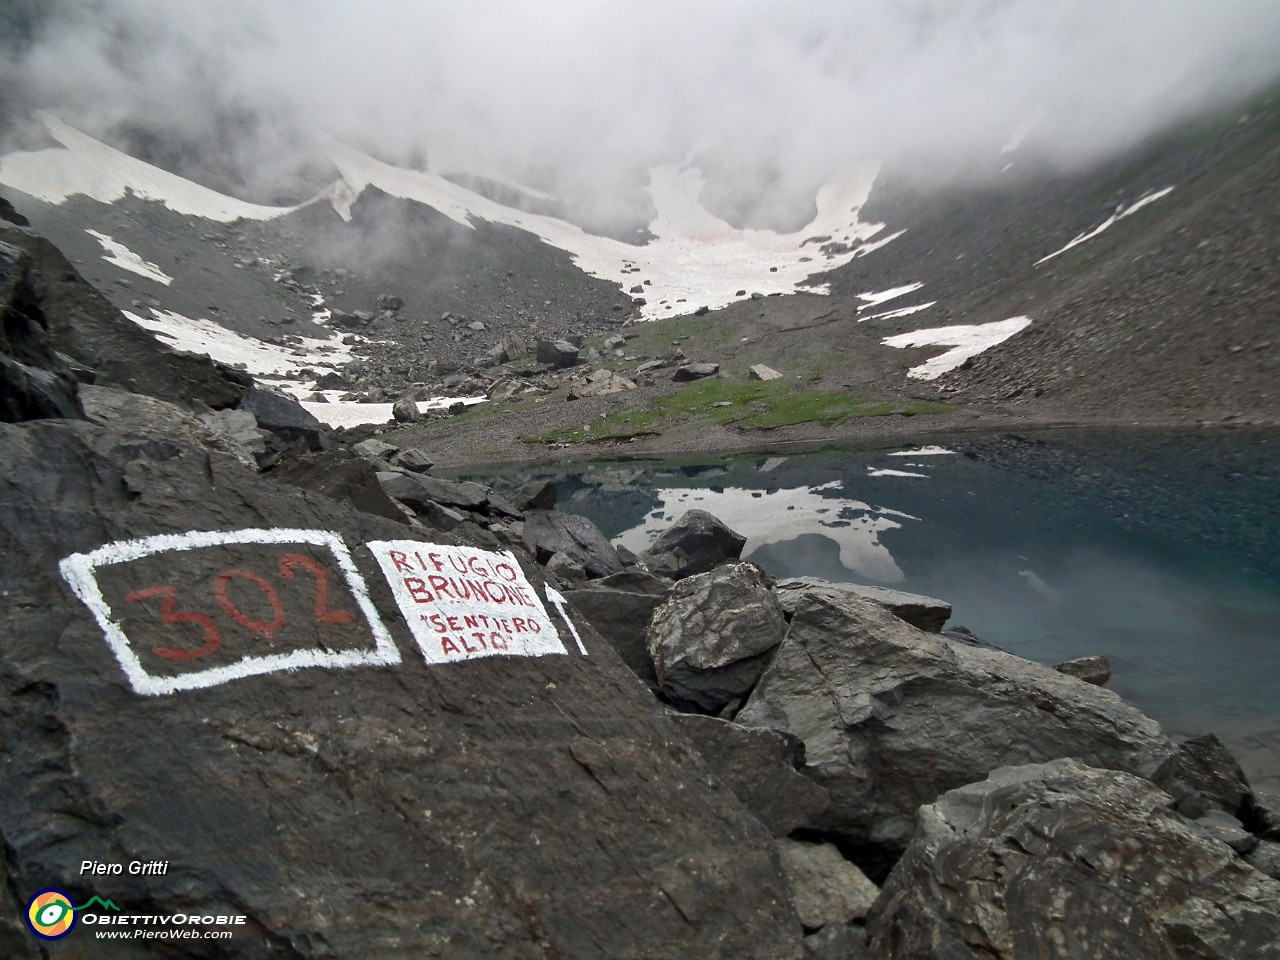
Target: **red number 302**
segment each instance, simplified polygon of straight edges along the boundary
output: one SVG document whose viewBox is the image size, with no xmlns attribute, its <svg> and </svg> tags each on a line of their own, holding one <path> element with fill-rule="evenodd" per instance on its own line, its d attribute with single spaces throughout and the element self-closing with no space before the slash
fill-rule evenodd
<svg viewBox="0 0 1280 960">
<path fill-rule="evenodd" d="M 269 641 L 274 641 L 277 632 L 287 624 L 288 618 L 278 593 L 269 581 L 254 572 L 240 568 L 229 568 L 216 575 L 213 585 L 214 598 L 223 611 L 237 624 Z M 176 605 L 178 589 L 175 585 L 149 587 L 132 592 L 124 597 L 126 603 L 138 602 L 155 597 L 161 597 L 160 621 L 168 625 L 192 623 L 203 629 L 203 645 L 189 649 L 159 645 L 152 648 L 154 654 L 165 659 L 180 661 L 199 659 L 219 649 L 222 641 L 222 632 L 209 616 L 197 611 L 178 609 Z M 278 568 L 280 576 L 289 580 L 295 579 L 298 567 L 307 570 L 316 581 L 316 594 L 313 612 L 314 622 L 321 624 L 341 624 L 351 622 L 355 617 L 348 611 L 331 609 L 329 605 L 329 572 L 311 557 L 290 553 L 279 557 Z M 244 579 L 255 585 L 266 597 L 272 608 L 272 619 L 268 622 L 251 617 L 240 610 L 228 593 L 228 586 L 234 579 Z"/>
</svg>

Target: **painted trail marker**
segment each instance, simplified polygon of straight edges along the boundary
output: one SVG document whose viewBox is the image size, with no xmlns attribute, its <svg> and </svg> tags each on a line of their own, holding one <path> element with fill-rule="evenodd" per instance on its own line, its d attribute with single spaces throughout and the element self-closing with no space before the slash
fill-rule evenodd
<svg viewBox="0 0 1280 960">
<path fill-rule="evenodd" d="M 546 585 L 545 590 L 548 601 L 554 605 L 561 618 L 565 623 L 573 637 L 582 656 L 588 656 L 588 652 L 579 635 L 575 626 L 566 611 L 567 600 L 561 593 L 549 585 Z"/>
<path fill-rule="evenodd" d="M 540 656 L 567 653 L 544 606 L 513 554 L 459 546 L 426 544 L 413 540 L 374 541 L 367 544 L 385 575 L 397 603 L 428 665 L 495 656 Z"/>
<path fill-rule="evenodd" d="M 331 532 L 299 529 L 250 529 L 227 532 L 191 532 L 110 543 L 88 553 L 70 555 L 60 562 L 60 574 L 93 615 L 134 690 L 145 696 L 214 686 L 243 677 L 311 667 L 337 668 L 400 663 L 400 654 L 368 597 L 366 586 L 341 538 Z"/>
</svg>

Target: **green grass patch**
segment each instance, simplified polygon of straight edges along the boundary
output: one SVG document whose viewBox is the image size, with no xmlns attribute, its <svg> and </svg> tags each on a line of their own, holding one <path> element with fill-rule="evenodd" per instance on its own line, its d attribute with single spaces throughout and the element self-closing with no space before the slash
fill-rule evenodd
<svg viewBox="0 0 1280 960">
<path fill-rule="evenodd" d="M 762 382 L 738 378 L 711 378 L 695 381 L 650 402 L 647 406 L 627 409 L 590 423 L 557 429 L 530 439 L 545 444 L 616 441 L 658 433 L 672 424 L 695 417 L 744 429 L 766 430 L 806 423 L 831 425 L 856 417 L 942 413 L 954 409 L 951 405 L 921 401 L 894 402 L 801 388 L 786 380 Z"/>
</svg>

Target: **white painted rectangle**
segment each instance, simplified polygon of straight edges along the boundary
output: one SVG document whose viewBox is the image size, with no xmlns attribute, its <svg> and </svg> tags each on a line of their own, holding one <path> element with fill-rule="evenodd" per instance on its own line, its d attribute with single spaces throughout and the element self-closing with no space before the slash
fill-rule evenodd
<svg viewBox="0 0 1280 960">
<path fill-rule="evenodd" d="M 498 656 L 524 656 L 564 655 L 568 654 L 542 602 L 512 553 L 487 551 L 463 546 L 425 544 L 414 540 L 374 541 L 367 545 L 380 566 L 418 646 L 429 665 Z"/>
<path fill-rule="evenodd" d="M 316 530 L 276 528 L 215 532 L 198 531 L 113 542 L 88 553 L 72 554 L 60 562 L 60 574 L 94 617 L 135 692 L 145 695 L 158 695 L 215 686 L 238 678 L 313 667 L 336 668 L 398 664 L 402 657 L 368 597 L 366 585 L 342 539 L 331 532 Z M 322 635 L 336 624 L 367 627 L 372 647 L 333 650 L 322 646 L 298 648 L 275 654 L 245 654 L 228 663 L 185 671 L 175 676 L 155 675 L 144 666 L 145 647 L 137 649 L 114 611 L 130 609 L 134 600 L 163 595 L 169 608 L 163 623 L 172 625 L 174 634 L 216 630 L 219 635 L 248 630 L 269 641 L 287 622 L 274 585 L 304 577 L 316 577 L 315 598 L 307 604 L 314 618 L 303 635 Z M 122 565 L 158 554 L 192 552 L 210 548 L 207 555 L 185 555 L 186 566 L 203 569 L 207 575 L 223 566 L 217 547 L 260 544 L 267 548 L 258 574 L 238 567 L 225 570 L 218 577 L 254 582 L 275 595 L 276 620 L 266 624 L 234 610 L 239 627 L 217 611 L 217 603 L 184 584 L 153 586 L 124 597 L 105 598 L 98 575 L 102 567 Z M 324 564 L 288 552 L 278 556 L 280 545 L 307 544 L 327 551 L 333 562 Z M 335 566 L 346 595 L 328 601 L 329 568 Z M 174 659 L 192 660 L 201 651 L 165 649 Z M 348 600 L 355 603 L 363 624 L 345 607 Z M 326 605 L 341 600 L 342 609 Z M 226 660 L 228 653 L 224 648 L 219 659 Z M 129 586 L 144 587 L 143 581 Z"/>
</svg>

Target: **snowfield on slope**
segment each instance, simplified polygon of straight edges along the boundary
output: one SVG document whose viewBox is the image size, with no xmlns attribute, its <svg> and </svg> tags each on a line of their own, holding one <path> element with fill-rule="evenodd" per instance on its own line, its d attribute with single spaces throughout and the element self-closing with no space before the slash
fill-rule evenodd
<svg viewBox="0 0 1280 960">
<path fill-rule="evenodd" d="M 909 370 L 907 376 L 912 379 L 931 380 L 959 366 L 966 360 L 1008 339 L 1029 325 L 1033 321 L 1028 317 L 1022 316 L 984 324 L 952 326 L 918 330 L 884 338 L 881 342 L 886 346 L 901 348 L 914 348 L 930 346 L 945 346 L 951 349 Z"/>
</svg>

